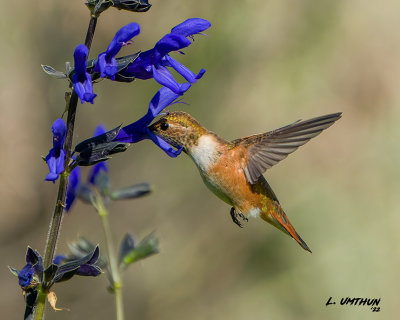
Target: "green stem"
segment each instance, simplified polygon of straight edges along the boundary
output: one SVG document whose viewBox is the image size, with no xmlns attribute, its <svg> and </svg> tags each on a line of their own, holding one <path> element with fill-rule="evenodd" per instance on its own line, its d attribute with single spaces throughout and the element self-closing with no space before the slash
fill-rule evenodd
<svg viewBox="0 0 400 320">
<path fill-rule="evenodd" d="M 68 179 L 70 172 L 66 169 L 60 176 L 60 180 L 57 198 L 55 208 L 50 222 L 44 257 L 44 268 L 50 266 L 54 258 L 56 248 L 62 221 L 64 208 L 65 206 L 66 193 L 69 181 Z M 68 168 L 71 158 L 72 148 L 72 144 L 78 97 L 75 91 L 72 91 L 72 95 L 69 103 L 67 119 L 67 129 L 64 146 L 64 149 L 66 153 L 64 165 L 64 168 Z M 36 303 L 34 319 L 39 320 L 43 319 L 44 314 L 45 298 L 48 293 L 50 288 L 42 287 L 39 290 L 38 297 Z M 96 26 L 97 17 L 91 17 L 86 37 L 85 44 L 90 51 L 90 49 Z M 43 284 L 48 283 L 47 279 L 43 279 Z"/>
<path fill-rule="evenodd" d="M 41 286 L 39 286 L 38 292 L 38 296 L 36 301 L 35 314 L 35 319 L 42 319 L 44 316 L 44 310 L 47 294 L 47 292 L 43 290 Z"/>
<path fill-rule="evenodd" d="M 123 320 L 124 318 L 123 298 L 122 291 L 122 283 L 120 275 L 114 248 L 112 239 L 112 235 L 108 217 L 109 213 L 104 204 L 100 195 L 97 193 L 95 202 L 96 204 L 95 206 L 101 219 L 105 237 L 108 257 L 109 264 L 112 281 L 112 288 L 115 295 L 116 309 L 116 320 Z"/>
</svg>

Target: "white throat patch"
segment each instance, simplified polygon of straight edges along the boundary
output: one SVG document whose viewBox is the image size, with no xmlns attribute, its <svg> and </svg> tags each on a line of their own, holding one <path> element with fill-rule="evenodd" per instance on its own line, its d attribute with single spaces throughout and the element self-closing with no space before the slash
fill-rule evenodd
<svg viewBox="0 0 400 320">
<path fill-rule="evenodd" d="M 260 216 L 260 212 L 262 211 L 258 208 L 255 208 L 251 209 L 248 213 L 249 217 L 255 218 L 259 218 Z"/>
<path fill-rule="evenodd" d="M 212 135 L 206 134 L 208 135 L 202 135 L 198 140 L 198 144 L 192 147 L 190 151 L 190 155 L 198 167 L 203 171 L 207 171 L 210 166 L 214 164 L 217 159 L 218 155 L 217 148 L 219 144 L 216 140 Z"/>
</svg>

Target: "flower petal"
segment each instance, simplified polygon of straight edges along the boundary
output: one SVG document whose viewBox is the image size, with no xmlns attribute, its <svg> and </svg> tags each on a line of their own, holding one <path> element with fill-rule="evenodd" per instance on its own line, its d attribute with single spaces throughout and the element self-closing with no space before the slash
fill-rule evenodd
<svg viewBox="0 0 400 320">
<path fill-rule="evenodd" d="M 106 59 L 106 53 L 103 53 L 98 56 L 98 65 L 101 78 L 108 77 L 112 80 L 115 80 L 115 74 L 116 74 L 118 70 L 117 66 L 117 62 L 115 58 L 113 57 L 110 58 L 108 62 Z"/>
<path fill-rule="evenodd" d="M 34 272 L 32 264 L 28 263 L 20 270 L 18 274 L 19 284 L 22 288 L 28 287 L 33 279 L 33 276 Z"/>
<path fill-rule="evenodd" d="M 69 185 L 68 185 L 66 198 L 65 209 L 68 213 L 76 197 L 76 194 L 78 186 L 80 182 L 81 171 L 79 166 L 76 166 L 71 172 L 69 178 Z"/>
<path fill-rule="evenodd" d="M 169 33 L 159 40 L 154 47 L 155 51 L 153 64 L 158 62 L 161 58 L 167 54 L 172 51 L 176 51 L 184 48 L 190 45 L 191 41 L 186 38 L 186 37 L 175 34 Z"/>
<path fill-rule="evenodd" d="M 186 83 L 182 84 L 180 84 L 174 79 L 172 75 L 167 68 L 164 67 L 158 64 L 157 68 L 154 66 L 152 66 L 153 74 L 154 79 L 159 83 L 173 91 L 174 93 L 182 95 L 185 92 L 190 88 L 190 84 Z"/>
<path fill-rule="evenodd" d="M 146 122 L 141 119 L 140 120 L 136 122 L 122 128 L 115 139 L 115 141 L 118 141 L 126 143 L 136 143 L 140 141 L 148 138 L 144 132 L 143 131 L 145 127 L 144 124 Z"/>
<path fill-rule="evenodd" d="M 50 171 L 47 175 L 45 179 L 47 181 L 53 181 L 53 182 L 58 179 L 59 174 L 63 172 L 64 170 L 65 153 L 64 150 L 60 150 L 59 156 L 58 157 L 52 156 L 48 158 L 46 156 L 46 161 L 48 165 Z M 49 153 L 48 157 L 51 154 Z M 52 152 L 53 148 L 50 152 Z"/>
<path fill-rule="evenodd" d="M 88 102 L 92 103 L 93 105 L 93 99 L 98 95 L 93 93 L 92 85 L 92 81 L 89 73 L 86 73 L 86 77 L 84 81 L 83 82 L 79 82 L 76 74 L 74 74 L 73 79 L 73 83 L 74 89 L 79 97 L 81 101 L 81 103 Z"/>
<path fill-rule="evenodd" d="M 82 82 L 86 79 L 86 67 L 88 54 L 88 50 L 86 46 L 82 44 L 79 44 L 76 48 L 74 52 L 74 62 L 75 74 L 77 77 L 77 81 Z"/>
<path fill-rule="evenodd" d="M 118 52 L 120 51 L 121 47 L 135 36 L 139 34 L 140 32 L 140 26 L 136 23 L 131 23 L 127 25 L 126 25 L 119 30 L 117 32 L 108 47 L 106 51 L 106 54 L 107 58 L 114 57 L 115 57 Z"/>
<path fill-rule="evenodd" d="M 66 152 L 62 149 L 61 148 L 59 157 L 56 158 L 56 173 L 59 174 L 63 172 L 64 170 L 65 153 Z"/>
<path fill-rule="evenodd" d="M 53 140 L 53 147 L 60 149 L 63 147 L 64 143 L 65 136 L 67 128 L 65 123 L 63 119 L 60 118 L 55 120 L 52 126 Z"/>
<path fill-rule="evenodd" d="M 147 114 L 135 122 L 122 128 L 119 132 L 117 136 L 114 140 L 115 141 L 134 143 L 138 142 L 145 139 L 151 139 L 151 137 L 149 136 L 147 127 L 159 113 L 174 102 L 181 95 L 175 93 L 166 87 L 162 87 L 154 96 L 149 104 L 149 106 Z"/>
<path fill-rule="evenodd" d="M 67 257 L 61 254 L 57 255 L 53 260 L 53 264 L 58 265 L 60 265 L 66 258 Z"/>
<path fill-rule="evenodd" d="M 191 36 L 195 34 L 197 34 L 207 29 L 211 26 L 210 22 L 204 19 L 198 18 L 190 18 L 192 19 L 188 19 L 180 24 L 179 23 L 176 27 L 172 28 L 171 33 L 177 34 L 186 37 Z"/>
<path fill-rule="evenodd" d="M 182 152 L 183 148 L 184 147 L 180 147 L 177 149 L 175 149 L 165 141 L 159 137 L 155 135 L 148 129 L 148 134 L 151 140 L 165 152 L 168 156 L 172 157 L 176 157 Z"/>
<path fill-rule="evenodd" d="M 74 54 L 75 72 L 73 76 L 73 86 L 75 91 L 78 95 L 82 103 L 89 102 L 93 104 L 93 100 L 97 95 L 93 93 L 91 76 L 86 71 L 87 62 L 88 50 L 86 46 L 81 44 L 75 48 Z"/>
<path fill-rule="evenodd" d="M 53 155 L 46 160 L 46 161 L 48 165 L 49 171 L 45 178 L 46 181 L 54 181 L 58 179 L 58 174 L 55 172 L 57 171 L 56 164 L 56 159 Z"/>
<path fill-rule="evenodd" d="M 206 71 L 205 69 L 201 69 L 198 75 L 196 75 L 189 69 L 168 55 L 164 57 L 166 58 L 165 59 L 172 68 L 173 68 L 183 77 L 190 83 L 194 83 L 203 76 Z"/>
<path fill-rule="evenodd" d="M 131 39 L 135 36 L 140 33 L 140 26 L 135 23 L 131 23 L 118 30 L 108 47 L 106 52 L 101 53 L 98 57 L 98 64 L 97 66 L 100 72 L 100 77 L 108 77 L 112 80 L 115 80 L 115 75 L 118 71 L 117 64 L 115 57 L 123 46 Z"/>
<path fill-rule="evenodd" d="M 151 114 L 152 118 L 150 121 L 148 121 L 147 125 L 149 125 L 154 118 L 159 115 L 159 113 L 169 106 L 177 99 L 181 96 L 180 95 L 175 93 L 169 89 L 164 87 L 163 87 L 155 94 L 151 101 L 149 105 L 149 109 L 148 113 Z"/>
</svg>

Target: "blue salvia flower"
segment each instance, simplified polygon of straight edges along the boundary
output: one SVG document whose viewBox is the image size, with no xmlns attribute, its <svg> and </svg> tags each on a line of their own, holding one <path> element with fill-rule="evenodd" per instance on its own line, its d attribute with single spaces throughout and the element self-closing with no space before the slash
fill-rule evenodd
<svg viewBox="0 0 400 320">
<path fill-rule="evenodd" d="M 91 169 L 88 176 L 88 182 L 93 185 L 95 185 L 96 178 L 101 171 L 106 172 L 104 173 L 108 172 L 107 162 L 106 164 L 105 160 L 94 165 Z M 94 135 L 94 137 L 98 136 L 102 134 L 106 133 L 106 129 L 104 126 L 100 125 L 98 125 L 95 130 Z"/>
<path fill-rule="evenodd" d="M 90 74 L 86 72 L 87 60 L 88 54 L 88 50 L 86 46 L 80 43 L 76 48 L 74 52 L 74 56 L 75 72 L 73 76 L 73 86 L 75 91 L 79 97 L 82 103 L 89 102 L 93 104 L 93 100 L 97 95 L 93 93 L 92 82 Z"/>
<path fill-rule="evenodd" d="M 66 260 L 66 256 L 61 254 L 57 255 L 56 256 L 53 260 L 53 263 L 57 265 L 61 265 L 62 262 Z"/>
<path fill-rule="evenodd" d="M 193 35 L 198 34 L 202 34 L 201 32 L 207 29 L 211 26 L 210 22 L 204 19 L 196 18 L 190 18 L 178 25 L 171 29 L 171 33 L 177 34 L 185 37 L 189 37 L 193 39 Z"/>
<path fill-rule="evenodd" d="M 123 46 L 129 44 L 132 38 L 140 33 L 140 26 L 135 23 L 130 23 L 119 30 L 115 35 L 108 47 L 106 51 L 102 53 L 98 56 L 98 64 L 96 65 L 96 69 L 98 68 L 101 77 L 108 77 L 113 81 L 117 72 L 117 63 L 115 57 Z"/>
<path fill-rule="evenodd" d="M 203 68 L 197 75 L 180 63 L 171 57 L 169 53 L 173 51 L 178 51 L 190 45 L 191 41 L 187 37 L 192 38 L 194 34 L 198 34 L 211 26 L 210 22 L 206 20 L 198 18 L 191 18 L 173 28 L 170 33 L 166 35 L 160 40 L 156 44 L 152 49 L 141 53 L 137 59 L 120 72 L 121 76 L 126 77 L 134 77 L 140 79 L 147 79 L 154 78 L 157 82 L 173 91 L 175 94 L 182 94 L 189 89 L 188 83 L 182 84 L 178 83 L 167 68 L 170 67 L 174 69 L 184 78 L 190 83 L 194 83 L 204 75 L 205 71 Z"/>
<path fill-rule="evenodd" d="M 66 131 L 66 126 L 65 122 L 61 119 L 57 119 L 52 125 L 53 141 L 53 147 L 45 158 L 49 168 L 49 172 L 44 180 L 50 181 L 54 181 L 58 179 L 59 174 L 63 172 L 64 170 L 65 151 L 63 149 Z"/>
<path fill-rule="evenodd" d="M 99 249 L 97 245 L 93 251 L 89 252 L 86 256 L 71 260 L 63 263 L 66 259 L 66 257 L 60 255 L 55 258 L 53 262 L 56 267 L 54 271 L 54 275 L 52 279 L 46 279 L 50 282 L 47 284 L 49 289 L 54 283 L 69 280 L 73 275 L 88 276 L 97 276 L 101 274 L 101 270 L 96 263 L 99 258 Z M 43 273 L 45 272 L 43 264 L 43 260 L 40 254 L 35 250 L 29 247 L 26 254 L 26 264 L 19 272 L 17 269 L 11 268 L 12 272 L 18 276 L 19 284 L 24 291 L 30 288 L 35 287 L 39 284 L 39 279 L 43 279 Z"/>
<path fill-rule="evenodd" d="M 26 288 L 30 286 L 33 282 L 33 277 L 34 273 L 33 266 L 29 263 L 28 263 L 19 271 L 18 272 L 18 276 L 19 284 L 21 287 L 22 288 Z"/>
<path fill-rule="evenodd" d="M 69 182 L 67 190 L 66 197 L 65 210 L 68 212 L 73 204 L 76 197 L 78 188 L 80 183 L 81 171 L 79 166 L 76 166 L 71 172 L 69 178 Z"/>
<path fill-rule="evenodd" d="M 145 139 L 150 139 L 171 157 L 176 157 L 182 152 L 182 148 L 175 149 L 165 141 L 155 135 L 148 129 L 148 125 L 152 122 L 155 117 L 159 115 L 162 110 L 174 103 L 174 102 L 180 95 L 163 86 L 155 95 L 150 102 L 147 114 L 137 121 L 121 129 L 114 141 L 117 141 L 129 143 L 135 143 Z"/>
<path fill-rule="evenodd" d="M 26 289 L 30 287 L 38 285 L 38 279 L 37 275 L 43 272 L 43 262 L 42 258 L 38 252 L 28 247 L 26 255 L 26 265 L 19 271 L 15 269 L 17 272 L 19 283 L 22 289 Z"/>
</svg>

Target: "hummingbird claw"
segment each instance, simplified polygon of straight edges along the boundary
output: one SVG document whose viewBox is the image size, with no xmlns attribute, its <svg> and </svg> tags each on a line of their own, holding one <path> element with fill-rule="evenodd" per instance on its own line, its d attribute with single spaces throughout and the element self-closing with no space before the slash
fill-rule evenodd
<svg viewBox="0 0 400 320">
<path fill-rule="evenodd" d="M 237 213 L 240 218 L 244 221 L 248 222 L 248 218 L 243 214 L 240 212 L 238 213 Z"/>
<path fill-rule="evenodd" d="M 235 211 L 234 207 L 232 207 L 230 211 L 230 214 L 233 222 L 239 226 L 241 228 L 243 228 L 243 224 L 239 221 L 238 217 L 242 219 L 242 220 L 247 222 L 248 220 L 248 218 L 241 213 Z"/>
</svg>

